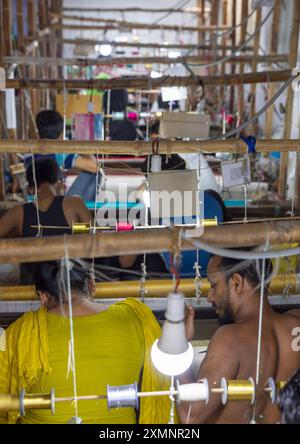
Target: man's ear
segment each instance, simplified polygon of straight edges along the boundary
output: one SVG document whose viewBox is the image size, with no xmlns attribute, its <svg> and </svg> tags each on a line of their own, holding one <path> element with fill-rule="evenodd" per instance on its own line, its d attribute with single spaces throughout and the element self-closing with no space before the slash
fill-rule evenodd
<svg viewBox="0 0 300 444">
<path fill-rule="evenodd" d="M 37 293 L 41 301 L 41 305 L 47 307 L 48 307 L 49 304 L 48 295 L 46 292 L 38 291 L 37 292 Z"/>
<path fill-rule="evenodd" d="M 236 292 L 240 294 L 243 289 L 244 283 L 244 280 L 242 276 L 238 273 L 234 273 L 231 277 L 231 284 Z"/>
</svg>

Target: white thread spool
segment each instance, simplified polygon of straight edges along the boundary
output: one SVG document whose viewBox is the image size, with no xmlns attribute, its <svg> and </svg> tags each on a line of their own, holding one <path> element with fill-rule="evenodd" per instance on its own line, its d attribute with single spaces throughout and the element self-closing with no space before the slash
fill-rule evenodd
<svg viewBox="0 0 300 444">
<path fill-rule="evenodd" d="M 151 160 L 151 172 L 160 172 L 161 170 L 162 164 L 162 160 L 160 155 L 152 155 Z"/>
<path fill-rule="evenodd" d="M 207 380 L 203 379 L 200 383 L 193 383 L 180 385 L 177 381 L 177 401 L 178 403 L 186 401 L 190 402 L 203 401 L 208 405 L 209 399 L 209 386 Z"/>
</svg>

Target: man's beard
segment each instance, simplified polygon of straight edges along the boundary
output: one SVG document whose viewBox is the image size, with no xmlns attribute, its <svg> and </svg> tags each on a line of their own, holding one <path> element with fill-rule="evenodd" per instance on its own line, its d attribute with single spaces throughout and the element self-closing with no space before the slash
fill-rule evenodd
<svg viewBox="0 0 300 444">
<path fill-rule="evenodd" d="M 229 302 L 229 298 L 227 296 L 226 298 L 226 302 L 223 302 L 220 306 L 216 306 L 213 302 L 213 306 L 217 311 L 218 309 L 218 317 L 219 315 L 218 321 L 220 326 L 232 324 L 234 323 L 234 317 L 232 309 Z M 222 314 L 219 313 L 222 312 Z"/>
</svg>

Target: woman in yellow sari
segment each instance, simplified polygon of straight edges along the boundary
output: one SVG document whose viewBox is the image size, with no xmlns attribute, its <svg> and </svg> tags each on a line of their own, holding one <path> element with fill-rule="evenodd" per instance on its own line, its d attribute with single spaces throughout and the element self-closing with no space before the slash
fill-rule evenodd
<svg viewBox="0 0 300 444">
<path fill-rule="evenodd" d="M 80 266 L 73 264 L 69 273 L 72 303 L 77 396 L 98 395 L 105 395 L 107 384 L 112 386 L 127 385 L 139 380 L 143 391 L 164 390 L 170 385 L 153 367 L 150 360 L 150 348 L 155 339 L 160 336 L 160 328 L 151 311 L 145 304 L 131 299 L 109 306 L 96 303 L 89 298 L 90 289 L 88 273 Z M 0 394 L 18 394 L 23 389 L 28 393 L 48 393 L 54 388 L 56 397 L 70 397 L 74 395 L 72 371 L 70 361 L 70 326 L 68 312 L 66 285 L 62 285 L 62 268 L 60 262 L 37 263 L 35 277 L 36 288 L 41 299 L 42 306 L 38 311 L 26 313 L 6 330 L 6 349 L 0 352 Z M 169 409 L 168 397 L 150 397 L 142 400 L 138 413 L 132 408 L 108 410 L 105 400 L 87 401 L 78 401 L 78 415 L 84 423 L 128 424 L 141 423 L 158 424 L 167 422 Z M 0 423 L 67 423 L 74 415 L 74 405 L 70 401 L 55 404 L 55 415 L 47 410 L 30 410 L 20 417 L 17 412 L 10 413 L 0 412 Z"/>
</svg>

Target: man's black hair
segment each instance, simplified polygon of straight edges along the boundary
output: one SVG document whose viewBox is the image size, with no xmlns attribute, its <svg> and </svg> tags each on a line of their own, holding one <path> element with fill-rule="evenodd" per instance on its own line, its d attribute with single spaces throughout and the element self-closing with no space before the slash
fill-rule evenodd
<svg viewBox="0 0 300 444">
<path fill-rule="evenodd" d="M 300 424 L 300 368 L 294 375 L 285 386 L 281 390 L 279 394 L 279 398 L 278 402 L 279 408 L 282 414 L 282 424 Z"/>
<path fill-rule="evenodd" d="M 254 287 L 258 287 L 260 286 L 263 268 L 263 259 L 253 260 L 247 260 L 233 259 L 222 257 L 219 266 L 221 272 L 222 270 L 225 274 L 227 282 L 231 276 L 235 273 L 239 274 L 245 279 Z M 265 281 L 269 281 L 273 271 L 272 261 L 270 259 L 266 259 L 265 264 Z M 237 250 L 244 251 L 250 250 L 246 248 L 237 249 Z M 268 284 L 265 286 L 268 287 Z"/>
<path fill-rule="evenodd" d="M 37 187 L 44 183 L 48 183 L 52 185 L 58 182 L 59 178 L 59 167 L 57 163 L 54 159 L 45 157 L 44 159 L 39 159 L 35 161 L 35 173 L 36 177 Z M 29 187 L 35 187 L 34 181 L 32 164 L 30 164 L 26 171 L 27 180 Z"/>
<path fill-rule="evenodd" d="M 66 299 L 67 286 L 66 282 L 67 274 L 67 270 L 61 261 L 50 261 L 46 262 L 39 262 L 34 264 L 33 280 L 37 291 L 45 292 L 52 297 L 54 301 L 58 303 L 62 300 Z M 84 267 L 77 263 L 71 262 L 70 270 L 69 274 L 71 291 L 78 291 L 84 294 L 88 295 L 88 286 L 87 284 L 89 276 L 89 272 Z"/>
<path fill-rule="evenodd" d="M 131 121 L 127 119 L 122 119 L 124 120 L 112 120 L 109 125 L 109 136 L 111 140 L 120 141 L 135 141 L 137 138 L 137 133 L 136 129 L 134 125 Z"/>
<path fill-rule="evenodd" d="M 41 139 L 58 139 L 61 134 L 63 130 L 63 119 L 61 115 L 57 111 L 51 110 L 43 110 L 38 113 L 36 117 L 36 123 L 40 138 Z"/>
<path fill-rule="evenodd" d="M 128 102 L 128 94 L 126 90 L 120 89 L 114 89 L 110 91 L 110 94 L 107 89 L 103 95 L 103 111 L 104 109 L 105 113 L 120 112 L 125 112 Z"/>
</svg>

